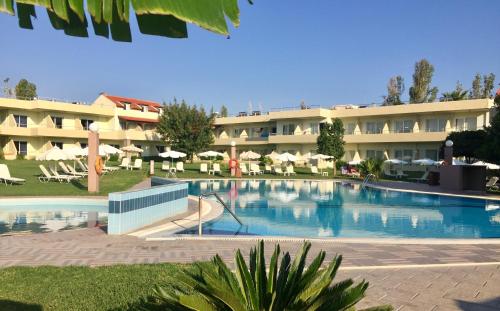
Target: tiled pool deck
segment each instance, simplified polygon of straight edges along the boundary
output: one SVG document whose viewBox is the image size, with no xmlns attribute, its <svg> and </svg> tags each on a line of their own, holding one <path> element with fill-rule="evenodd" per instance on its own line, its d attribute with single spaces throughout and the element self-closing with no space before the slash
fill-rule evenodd
<svg viewBox="0 0 500 311">
<path fill-rule="evenodd" d="M 327 252 L 327 258 L 337 253 L 343 254 L 344 259 L 339 279 L 350 277 L 357 279 L 364 278 L 372 282 L 367 297 L 361 306 L 371 306 L 382 303 L 389 303 L 403 310 L 500 310 L 500 244 L 463 245 L 455 244 L 418 245 L 345 243 L 315 241 L 313 245 L 311 255 L 322 249 Z M 0 238 L 0 266 L 77 265 L 87 265 L 91 266 L 117 264 L 172 262 L 186 263 L 194 261 L 207 260 L 217 253 L 232 264 L 234 250 L 240 248 L 246 255 L 255 242 L 246 240 L 186 240 L 148 241 L 130 236 L 109 236 L 99 229 L 95 228 L 52 233 L 21 236 L 4 236 Z M 282 248 L 294 254 L 301 244 L 300 242 L 281 241 Z M 273 248 L 274 242 L 266 242 L 268 257 Z"/>
</svg>

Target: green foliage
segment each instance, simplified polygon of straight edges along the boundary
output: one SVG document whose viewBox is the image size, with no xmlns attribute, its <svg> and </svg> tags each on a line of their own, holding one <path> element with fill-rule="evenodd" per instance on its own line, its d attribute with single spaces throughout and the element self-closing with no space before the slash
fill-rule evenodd
<svg viewBox="0 0 500 311">
<path fill-rule="evenodd" d="M 118 161 L 119 157 L 119 155 L 117 154 L 113 154 L 109 156 L 108 160 L 114 162 Z"/>
<path fill-rule="evenodd" d="M 36 17 L 35 5 L 46 8 L 51 23 L 54 29 L 64 31 L 67 35 L 83 37 L 88 37 L 88 22 L 87 17 L 89 15 L 96 35 L 109 38 L 110 33 L 113 40 L 131 42 L 131 32 L 129 24 L 130 13 L 135 14 L 140 32 L 145 34 L 175 38 L 184 38 L 188 36 L 186 23 L 192 23 L 213 32 L 225 35 L 229 35 L 226 19 L 230 21 L 235 28 L 239 26 L 239 13 L 238 0 L 164 0 L 160 1 L 140 0 L 89 0 L 85 2 L 81 0 L 8 0 L 0 2 L 0 12 L 12 15 L 17 15 L 20 27 L 29 29 L 33 29 L 31 18 Z M 83 7 L 86 2 L 87 8 Z"/>
<path fill-rule="evenodd" d="M 194 272 L 186 270 L 184 274 L 177 278 L 181 285 L 173 288 L 156 287 L 155 295 L 164 308 L 171 310 L 260 310 L 354 310 L 354 306 L 363 298 L 368 287 L 368 283 L 363 280 L 355 286 L 353 280 L 348 279 L 332 285 L 334 279 L 342 260 L 342 256 L 335 256 L 325 269 L 321 269 L 326 253 L 322 250 L 306 270 L 306 259 L 311 246 L 311 242 L 305 242 L 293 261 L 289 253 L 285 253 L 280 261 L 280 246 L 276 245 L 269 264 L 269 269 L 266 274 L 266 264 L 264 252 L 264 242 L 260 241 L 257 247 L 250 251 L 248 265 L 244 260 L 240 250 L 236 251 L 235 259 L 236 271 L 232 272 L 218 255 L 213 258 L 210 264 L 194 264 L 198 269 Z M 389 305 L 370 310 L 393 310 Z"/>
<path fill-rule="evenodd" d="M 17 99 L 28 100 L 32 100 L 37 97 L 36 86 L 34 83 L 30 83 L 29 81 L 25 79 L 21 79 L 17 85 L 16 84 L 15 91 L 16 97 Z"/>
<path fill-rule="evenodd" d="M 320 134 L 317 139 L 317 152 L 323 154 L 335 157 L 334 158 L 334 163 L 343 157 L 345 152 L 344 148 L 345 142 L 343 138 L 344 134 L 344 126 L 340 118 L 333 119 L 331 125 L 330 123 L 326 123 L 321 127 Z M 334 175 L 336 175 L 336 165 L 334 165 Z"/>
<path fill-rule="evenodd" d="M 464 90 L 462 85 L 458 80 L 454 91 L 448 92 L 443 93 L 441 98 L 440 99 L 441 102 L 450 101 L 455 101 L 464 100 L 468 98 L 468 91 Z"/>
<path fill-rule="evenodd" d="M 224 105 L 221 106 L 221 107 L 219 116 L 222 117 L 227 117 L 228 115 L 228 110 L 226 106 Z"/>
<path fill-rule="evenodd" d="M 415 71 L 413 75 L 413 86 L 409 90 L 410 99 L 410 103 L 419 103 L 432 102 L 436 99 L 438 91 L 437 87 L 431 87 L 432 77 L 433 77 L 434 69 L 433 65 L 429 63 L 425 58 L 415 64 Z"/>
<path fill-rule="evenodd" d="M 267 156 L 261 156 L 260 160 L 259 158 L 260 164 L 261 165 L 272 165 L 273 163 L 273 161 L 271 157 Z"/>
<path fill-rule="evenodd" d="M 395 105 L 399 105 L 403 104 L 402 99 L 401 101 L 402 92 L 403 94 L 405 88 L 404 81 L 403 77 L 402 77 L 398 75 L 398 76 L 391 77 L 389 81 L 387 86 L 387 90 L 388 94 L 384 97 L 384 101 L 383 105 L 386 106 Z"/>
<path fill-rule="evenodd" d="M 157 131 L 162 137 L 166 144 L 171 146 L 173 150 L 181 151 L 187 154 L 188 159 L 192 159 L 193 154 L 198 153 L 208 148 L 214 142 L 214 115 L 207 115 L 204 109 L 194 106 L 190 106 L 183 100 L 179 105 L 175 99 L 174 102 L 163 107 L 164 111 L 157 125 Z"/>
<path fill-rule="evenodd" d="M 481 159 L 489 162 L 496 163 L 500 164 L 500 101 L 500 94 L 497 94 L 495 98 L 496 107 L 495 108 L 495 115 L 493 118 L 489 127 L 485 129 L 486 133 L 486 137 L 484 143 L 478 151 L 478 155 Z"/>
<path fill-rule="evenodd" d="M 474 158 L 479 158 L 478 151 L 483 145 L 486 141 L 487 137 L 485 130 L 478 130 L 474 131 L 468 131 L 452 132 L 446 137 L 445 141 L 449 140 L 453 141 L 453 157 L 465 157 L 467 163 L 472 163 Z M 444 141 L 440 149 L 443 150 L 444 146 Z"/>
<path fill-rule="evenodd" d="M 481 76 L 481 74 L 477 73 L 474 78 L 472 84 L 472 88 L 469 94 L 469 99 L 474 99 L 489 98 L 492 94 L 494 87 L 495 75 L 492 73 L 485 75 Z"/>
<path fill-rule="evenodd" d="M 371 174 L 375 175 L 377 179 L 380 178 L 383 169 L 384 161 L 381 159 L 374 158 L 370 158 L 364 161 L 362 161 L 359 165 L 360 173 L 364 176 Z"/>
<path fill-rule="evenodd" d="M 336 161 L 335 166 L 336 164 L 336 168 L 337 170 L 344 166 L 347 166 L 348 162 L 340 160 L 338 161 Z"/>
</svg>

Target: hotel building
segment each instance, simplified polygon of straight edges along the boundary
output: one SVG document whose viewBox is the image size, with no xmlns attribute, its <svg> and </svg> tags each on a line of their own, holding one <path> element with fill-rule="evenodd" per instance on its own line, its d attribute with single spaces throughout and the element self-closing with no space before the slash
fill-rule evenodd
<svg viewBox="0 0 500 311">
<path fill-rule="evenodd" d="M 489 99 L 470 100 L 389 106 L 335 106 L 330 108 L 286 109 L 281 111 L 242 113 L 238 116 L 216 118 L 214 149 L 228 152 L 232 141 L 236 143 L 239 151 L 252 150 L 263 154 L 288 151 L 299 156 L 316 151 L 316 141 L 322 124 L 338 117 L 343 121 L 345 131 L 344 139 L 346 143 L 344 161 L 362 160 L 370 157 L 412 159 L 423 158 L 438 159 L 440 146 L 449 132 L 481 129 L 489 125 L 494 102 Z M 32 158 L 54 146 L 65 148 L 76 145 L 86 147 L 89 125 L 95 121 L 99 125 L 101 142 L 120 147 L 132 143 L 144 149 L 143 156 L 152 156 L 164 150 L 165 146 L 154 129 L 162 110 L 160 103 L 130 98 L 114 96 L 103 93 L 92 104 L 68 103 L 36 99 L 28 101 L 0 97 L 0 146 L 6 159 L 13 159 L 19 154 Z"/>
</svg>

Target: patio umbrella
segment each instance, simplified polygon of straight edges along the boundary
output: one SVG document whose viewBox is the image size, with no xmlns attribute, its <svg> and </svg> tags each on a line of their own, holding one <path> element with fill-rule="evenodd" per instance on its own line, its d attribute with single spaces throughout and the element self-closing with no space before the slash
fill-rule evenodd
<svg viewBox="0 0 500 311">
<path fill-rule="evenodd" d="M 313 156 L 312 155 L 311 159 L 320 160 L 325 160 L 332 159 L 335 157 L 323 154 L 317 154 Z M 322 172 L 323 166 L 321 166 L 321 174 L 323 174 L 323 170 Z"/>
<path fill-rule="evenodd" d="M 389 160 L 385 160 L 384 163 L 395 164 L 405 165 L 409 163 L 408 162 L 403 160 L 395 159 L 387 159 Z"/>
<path fill-rule="evenodd" d="M 428 158 L 422 158 L 424 159 L 420 159 L 414 160 L 412 162 L 413 164 L 426 165 L 436 165 L 440 163 L 438 162 Z"/>
<path fill-rule="evenodd" d="M 75 158 L 73 161 L 73 169 L 77 170 L 76 169 L 76 160 L 74 160 L 78 157 L 85 156 L 85 154 L 84 149 L 83 149 L 79 146 L 74 146 L 63 150 L 67 153 L 74 156 Z"/>
<path fill-rule="evenodd" d="M 172 150 L 167 151 L 162 153 L 159 153 L 159 156 L 165 158 L 171 158 L 172 168 L 173 166 L 173 161 L 174 157 L 176 159 L 184 157 L 186 157 L 186 154 L 184 153 Z"/>
<path fill-rule="evenodd" d="M 353 161 L 349 161 L 348 164 L 351 165 L 358 165 L 364 160 L 351 160 Z"/>
<path fill-rule="evenodd" d="M 98 151 L 99 156 L 106 156 L 106 152 L 104 150 L 100 145 Z M 83 150 L 83 156 L 88 156 L 89 152 L 89 148 L 87 147 L 81 150 Z"/>
<path fill-rule="evenodd" d="M 492 170 L 499 170 L 500 168 L 500 166 L 495 164 L 481 161 L 479 161 L 474 163 L 471 165 L 478 166 L 486 166 L 487 169 Z"/>
<path fill-rule="evenodd" d="M 105 154 L 109 155 L 110 154 L 122 154 L 123 152 L 123 151 L 110 145 L 106 144 L 101 144 L 99 147 L 100 150 L 102 147 L 102 151 L 103 150 Z"/>
<path fill-rule="evenodd" d="M 61 161 L 72 160 L 76 157 L 75 156 L 64 151 L 59 148 L 59 147 L 56 146 L 41 154 L 36 157 L 36 160 L 41 161 Z M 54 165 L 54 169 L 58 170 L 57 169 L 56 165 Z"/>
<path fill-rule="evenodd" d="M 212 166 L 212 158 L 214 158 L 218 156 L 224 156 L 224 154 L 219 152 L 213 151 L 206 151 L 204 152 L 196 154 L 200 157 L 203 157 L 210 158 L 210 163 Z"/>
<path fill-rule="evenodd" d="M 282 154 L 280 154 L 277 158 L 277 159 L 283 162 L 293 162 L 297 160 L 297 158 L 296 156 L 291 154 L 287 152 L 286 152 Z"/>
<path fill-rule="evenodd" d="M 269 154 L 265 155 L 265 156 L 270 158 L 274 161 L 276 160 L 279 155 L 279 154 L 274 151 L 273 151 Z"/>
<path fill-rule="evenodd" d="M 126 152 L 128 158 L 129 153 L 140 153 L 144 152 L 144 150 L 135 146 L 136 145 L 133 144 L 120 148 L 121 150 Z"/>
<path fill-rule="evenodd" d="M 251 160 L 260 159 L 261 155 L 258 153 L 252 151 L 248 151 L 240 154 L 240 159 L 243 160 L 248 160 L 249 163 L 248 163 L 250 166 L 250 162 Z"/>
</svg>

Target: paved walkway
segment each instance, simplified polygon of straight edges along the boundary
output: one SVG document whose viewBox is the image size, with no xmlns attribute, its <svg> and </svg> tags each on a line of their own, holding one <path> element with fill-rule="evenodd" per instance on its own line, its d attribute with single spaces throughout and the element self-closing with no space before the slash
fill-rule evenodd
<svg viewBox="0 0 500 311">
<path fill-rule="evenodd" d="M 500 264 L 487 264 L 500 262 L 500 245 L 401 245 L 379 244 L 359 244 L 314 241 L 310 258 L 321 249 L 327 251 L 327 259 L 337 253 L 343 254 L 344 258 L 339 280 L 348 277 L 358 280 L 365 278 L 371 283 L 367 298 L 361 306 L 370 306 L 389 303 L 401 310 L 500 310 Z M 240 247 L 246 256 L 255 242 L 223 239 L 219 240 L 191 240 L 147 241 L 129 236 L 107 236 L 99 228 L 23 236 L 5 236 L 0 239 L 0 267 L 27 265 L 31 266 L 46 265 L 64 266 L 69 265 L 97 265 L 170 262 L 185 263 L 200 260 L 207 260 L 217 253 L 232 264 L 235 249 Z M 300 246 L 300 242 L 280 241 L 281 248 L 294 254 Z M 266 242 L 267 256 L 272 252 L 274 242 Z"/>
</svg>

